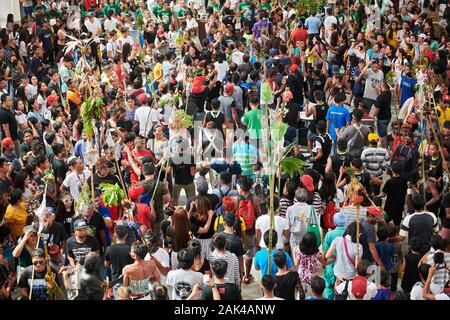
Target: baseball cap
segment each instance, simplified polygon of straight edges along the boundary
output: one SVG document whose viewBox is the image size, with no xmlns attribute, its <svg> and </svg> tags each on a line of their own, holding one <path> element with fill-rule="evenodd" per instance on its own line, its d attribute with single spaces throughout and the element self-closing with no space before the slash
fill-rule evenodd
<svg viewBox="0 0 450 320">
<path fill-rule="evenodd" d="M 303 175 L 301 178 L 301 181 L 304 186 L 307 190 L 311 192 L 314 191 L 315 188 L 313 182 L 313 178 L 311 176 L 307 175 Z"/>
<path fill-rule="evenodd" d="M 13 140 L 11 139 L 13 138 L 7 137 L 5 138 L 1 141 L 1 147 L 4 148 L 12 144 L 14 144 Z"/>
<path fill-rule="evenodd" d="M 278 50 L 274 48 L 270 49 L 269 52 L 270 56 L 272 56 L 272 57 L 278 54 Z"/>
<path fill-rule="evenodd" d="M 379 208 L 375 207 L 371 207 L 367 210 L 367 214 L 368 214 L 378 217 L 383 215 L 382 209 L 381 211 Z"/>
<path fill-rule="evenodd" d="M 443 102 L 450 102 L 450 95 L 447 94 L 443 96 L 442 99 Z"/>
<path fill-rule="evenodd" d="M 87 222 L 83 219 L 79 219 L 74 222 L 74 230 L 78 230 L 81 229 L 86 228 L 89 226 L 85 223 Z"/>
<path fill-rule="evenodd" d="M 290 69 L 291 72 L 294 72 L 298 70 L 298 65 L 296 64 L 292 64 L 289 69 Z"/>
<path fill-rule="evenodd" d="M 148 98 L 146 94 L 145 93 L 141 93 L 137 98 L 138 101 L 140 105 L 144 105 L 148 103 Z"/>
<path fill-rule="evenodd" d="M 418 35 L 418 38 L 426 39 L 428 37 L 423 33 L 422 33 Z"/>
<path fill-rule="evenodd" d="M 377 134 L 375 133 L 370 133 L 368 136 L 368 141 L 371 141 L 378 142 L 379 138 Z"/>
<path fill-rule="evenodd" d="M 91 11 L 91 12 L 88 13 L 88 16 L 91 17 L 95 17 L 95 13 Z"/>
<path fill-rule="evenodd" d="M 141 185 L 140 186 L 133 188 L 128 191 L 128 196 L 130 200 L 137 200 L 144 191 L 144 187 L 145 186 Z"/>
<path fill-rule="evenodd" d="M 339 211 L 340 212 L 336 212 L 333 217 L 334 223 L 335 223 L 337 227 L 344 227 L 346 222 L 346 217 L 344 213 Z"/>
<path fill-rule="evenodd" d="M 50 256 L 54 256 L 59 254 L 60 250 L 60 247 L 56 244 L 51 244 L 48 248 L 48 252 Z"/>
<path fill-rule="evenodd" d="M 356 275 L 352 281 L 352 290 L 351 290 L 354 297 L 358 299 L 362 299 L 365 295 L 367 292 L 367 286 L 368 282 L 366 278 L 362 276 Z"/>
</svg>

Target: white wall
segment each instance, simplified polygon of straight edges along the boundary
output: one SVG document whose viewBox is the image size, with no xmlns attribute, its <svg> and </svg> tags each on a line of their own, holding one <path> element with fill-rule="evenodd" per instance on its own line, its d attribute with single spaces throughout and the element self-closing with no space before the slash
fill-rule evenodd
<svg viewBox="0 0 450 320">
<path fill-rule="evenodd" d="M 19 0 L 0 0 L 0 26 L 5 28 L 7 16 L 10 12 L 14 14 L 15 21 L 18 22 L 21 20 L 20 5 Z"/>
</svg>

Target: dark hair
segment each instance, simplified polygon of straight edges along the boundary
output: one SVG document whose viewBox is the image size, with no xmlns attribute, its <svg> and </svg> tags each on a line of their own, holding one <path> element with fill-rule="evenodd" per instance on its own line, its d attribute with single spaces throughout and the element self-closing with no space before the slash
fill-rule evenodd
<svg viewBox="0 0 450 320">
<path fill-rule="evenodd" d="M 59 143 L 55 143 L 52 147 L 52 148 L 54 155 L 57 155 L 65 150 L 65 149 L 64 145 Z"/>
<path fill-rule="evenodd" d="M 317 295 L 322 295 L 324 291 L 326 286 L 325 281 L 322 277 L 316 276 L 311 281 L 311 290 Z"/>
<path fill-rule="evenodd" d="M 382 270 L 380 273 L 380 282 L 381 286 L 386 287 L 388 287 L 390 282 L 390 275 L 386 270 Z"/>
<path fill-rule="evenodd" d="M 309 232 L 305 234 L 300 243 L 299 246 L 300 251 L 305 255 L 309 255 L 308 256 L 316 254 L 319 250 L 317 244 L 317 238 L 315 234 L 311 232 Z"/>
<path fill-rule="evenodd" d="M 264 288 L 269 291 L 273 291 L 274 288 L 276 284 L 274 277 L 273 277 L 270 275 L 264 275 L 262 278 L 261 283 Z"/>
<path fill-rule="evenodd" d="M 346 95 L 344 93 L 340 92 L 338 93 L 337 93 L 335 97 L 334 98 L 334 99 L 336 103 L 342 103 L 346 101 Z"/>
<path fill-rule="evenodd" d="M 220 179 L 222 182 L 222 183 L 227 185 L 231 183 L 232 181 L 232 176 L 233 176 L 231 172 L 225 171 L 220 174 Z"/>
<path fill-rule="evenodd" d="M 422 242 L 421 238 L 418 237 L 414 237 L 410 239 L 410 244 L 411 250 L 416 251 L 414 252 L 419 252 L 422 246 Z"/>
<path fill-rule="evenodd" d="M 343 139 L 338 139 L 336 143 L 337 147 L 338 150 L 342 150 L 343 151 L 347 150 L 347 140 Z"/>
<path fill-rule="evenodd" d="M 432 235 L 430 242 L 431 247 L 435 250 L 444 250 L 444 248 L 445 244 L 443 238 L 439 235 Z"/>
<path fill-rule="evenodd" d="M 333 201 L 334 197 L 335 197 L 337 192 L 336 183 L 336 176 L 334 172 L 329 172 L 327 173 L 326 173 L 323 179 L 322 184 L 319 190 L 319 193 L 322 200 L 326 203 Z"/>
<path fill-rule="evenodd" d="M 364 259 L 365 260 L 361 260 L 361 261 L 358 265 L 356 269 L 356 273 L 361 276 L 366 277 L 367 275 L 367 270 L 370 265 L 370 262 L 368 260 Z"/>
<path fill-rule="evenodd" d="M 115 234 L 116 234 L 118 239 L 122 240 L 126 239 L 125 238 L 128 234 L 128 227 L 124 225 L 117 225 L 115 229 Z"/>
<path fill-rule="evenodd" d="M 278 268 L 283 268 L 285 267 L 287 263 L 287 259 L 284 251 L 277 251 L 274 255 L 273 259 L 275 264 Z"/>
<path fill-rule="evenodd" d="M 155 172 L 155 166 L 151 163 L 148 162 L 143 165 L 143 174 L 148 176 L 149 175 L 153 175 Z"/>
<path fill-rule="evenodd" d="M 377 231 L 377 236 L 379 240 L 380 241 L 386 241 L 388 237 L 388 231 L 387 227 L 380 227 Z"/>
<path fill-rule="evenodd" d="M 228 264 L 226 260 L 222 259 L 217 259 L 211 263 L 211 268 L 213 271 L 215 276 L 219 279 L 223 279 L 225 276 L 227 272 Z"/>
<path fill-rule="evenodd" d="M 215 248 L 219 250 L 224 250 L 226 246 L 227 242 L 226 243 L 226 238 L 222 235 L 218 233 L 214 235 L 212 239 L 212 242 Z"/>
<path fill-rule="evenodd" d="M 411 201 L 412 205 L 415 211 L 416 210 L 422 210 L 425 206 L 425 201 L 424 197 L 420 194 L 413 194 Z"/>
<path fill-rule="evenodd" d="M 313 93 L 313 95 L 316 101 L 325 101 L 325 95 L 323 91 L 321 90 L 315 90 Z"/>
<path fill-rule="evenodd" d="M 428 264 L 421 264 L 418 268 L 418 272 L 420 276 L 424 279 L 427 279 L 428 277 L 429 269 L 432 267 Z"/>
<path fill-rule="evenodd" d="M 26 171 L 22 170 L 16 173 L 14 177 L 14 184 L 15 188 L 19 189 L 23 191 L 24 191 L 25 187 L 25 181 L 28 176 L 28 174 Z"/>
<path fill-rule="evenodd" d="M 9 193 L 8 202 L 12 205 L 16 205 L 21 199 L 23 194 L 22 190 L 21 190 L 17 188 L 13 190 L 12 190 L 10 194 Z"/>
<path fill-rule="evenodd" d="M 179 250 L 177 254 L 178 266 L 178 268 L 185 269 L 190 269 L 192 266 L 194 262 L 194 256 L 191 250 L 184 248 L 180 250 Z"/>
<path fill-rule="evenodd" d="M 351 222 L 347 227 L 345 231 L 344 236 L 346 235 L 350 235 L 351 239 L 352 242 L 355 243 L 357 242 L 357 233 L 356 222 Z M 361 230 L 360 231 L 361 233 Z"/>
<path fill-rule="evenodd" d="M 317 132 L 323 134 L 321 133 L 325 133 L 326 129 L 326 122 L 323 120 L 319 120 L 316 125 Z"/>
<path fill-rule="evenodd" d="M 225 224 L 229 227 L 234 227 L 234 226 L 236 222 L 236 214 L 233 212 L 224 212 L 223 216 L 223 220 Z"/>
<path fill-rule="evenodd" d="M 248 176 L 243 176 L 240 180 L 240 187 L 244 192 L 248 192 L 252 189 L 253 183 L 252 179 Z"/>
<path fill-rule="evenodd" d="M 201 255 L 201 244 L 198 239 L 193 239 L 189 241 L 187 247 L 191 252 L 193 254 L 194 258 Z"/>
<path fill-rule="evenodd" d="M 296 192 L 298 186 L 296 182 L 291 180 L 287 182 L 285 186 L 287 190 L 288 195 L 286 197 L 291 200 L 294 200 L 295 196 L 295 192 Z"/>
<path fill-rule="evenodd" d="M 272 247 L 275 247 L 278 240 L 278 236 L 276 231 L 274 230 L 272 230 Z M 269 247 L 269 240 L 270 230 L 268 230 L 264 233 L 263 238 L 264 236 L 264 242 L 267 247 Z"/>
<path fill-rule="evenodd" d="M 140 259 L 144 259 L 146 256 L 148 252 L 148 246 L 143 243 L 139 241 L 135 241 L 132 245 L 131 248 L 134 252 Z"/>
<path fill-rule="evenodd" d="M 354 117 L 357 122 L 358 120 L 358 122 L 362 120 L 364 114 L 363 113 L 360 109 L 356 109 L 354 110 L 353 111 L 352 116 Z"/>
<path fill-rule="evenodd" d="M 90 252 L 85 256 L 84 260 L 83 267 L 87 273 L 97 273 L 100 261 L 100 255 L 94 252 Z"/>
</svg>

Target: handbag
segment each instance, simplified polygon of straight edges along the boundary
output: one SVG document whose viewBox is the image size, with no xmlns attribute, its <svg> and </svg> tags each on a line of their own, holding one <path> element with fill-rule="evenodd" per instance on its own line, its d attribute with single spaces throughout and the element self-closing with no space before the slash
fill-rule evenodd
<svg viewBox="0 0 450 320">
<path fill-rule="evenodd" d="M 317 243 L 318 248 L 321 244 L 321 237 L 320 228 L 317 222 L 317 219 L 314 208 L 312 206 L 311 208 L 307 231 L 309 233 L 313 233 L 316 235 Z"/>
</svg>

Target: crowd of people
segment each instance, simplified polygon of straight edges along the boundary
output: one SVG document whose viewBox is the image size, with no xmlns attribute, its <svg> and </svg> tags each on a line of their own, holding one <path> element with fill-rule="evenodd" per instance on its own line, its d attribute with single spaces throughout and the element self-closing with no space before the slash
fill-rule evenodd
<svg viewBox="0 0 450 320">
<path fill-rule="evenodd" d="M 450 157 L 450 3 L 445 0 L 337 0 L 333 1 L 253 0 L 83 0 L 21 0 L 21 18 L 9 14 L 5 25 L 0 25 L 0 117 L 1 145 L 0 172 L 0 299 L 165 300 L 246 300 L 252 283 L 260 281 L 260 300 L 450 300 L 450 202 L 448 161 Z M 274 159 L 279 144 L 291 167 Z M 358 201 L 350 193 L 357 189 Z"/>
</svg>

